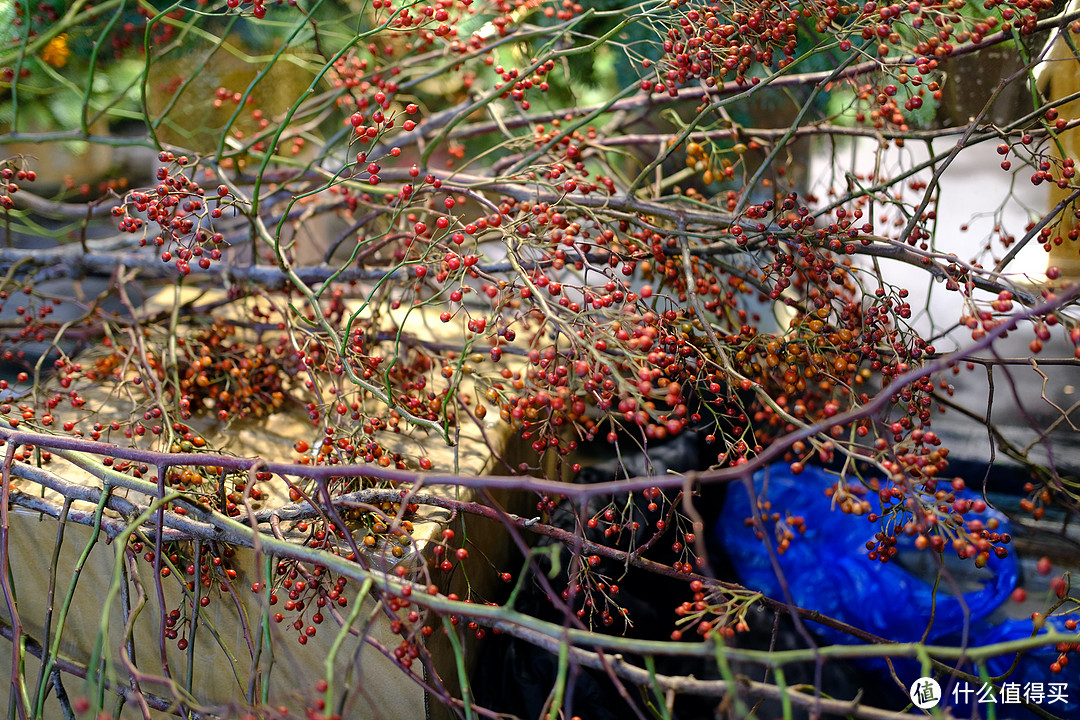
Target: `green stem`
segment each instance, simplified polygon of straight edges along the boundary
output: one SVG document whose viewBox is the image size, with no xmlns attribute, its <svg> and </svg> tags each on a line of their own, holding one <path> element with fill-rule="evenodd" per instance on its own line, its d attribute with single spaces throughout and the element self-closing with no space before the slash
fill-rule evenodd
<svg viewBox="0 0 1080 720">
<path fill-rule="evenodd" d="M 100 536 L 101 528 L 101 518 L 111 492 L 111 487 L 107 482 L 102 489 L 101 496 L 95 509 L 94 522 L 90 539 L 85 546 L 73 570 L 72 579 L 57 618 L 56 631 L 51 643 L 47 648 L 43 647 L 42 667 L 45 677 L 50 674 L 59 650 L 67 617 L 69 613 L 79 579 L 92 550 L 96 545 Z M 45 698 L 45 683 L 39 687 L 34 709 L 33 717 L 37 718 L 42 717 Z"/>
<path fill-rule="evenodd" d="M 117 557 L 113 572 L 112 582 L 102 604 L 105 609 L 100 620 L 98 637 L 88 665 L 88 673 L 97 675 L 96 682 L 98 707 L 103 706 L 106 686 L 105 677 L 108 670 L 108 649 L 110 614 L 109 610 L 120 591 L 123 580 L 123 571 L 124 553 L 131 535 L 158 513 L 159 509 L 181 497 L 179 493 L 171 492 L 161 497 L 156 497 L 148 507 L 114 539 Z"/>
<path fill-rule="evenodd" d="M 228 119 L 221 135 L 215 155 L 218 163 L 224 155 L 226 141 L 230 136 L 230 130 L 246 106 L 246 102 L 260 82 L 264 80 L 291 45 L 297 36 L 310 21 L 324 0 L 317 0 L 298 23 L 271 58 L 248 85 L 235 109 Z M 290 127 L 293 115 L 297 112 L 303 99 L 314 93 L 315 88 L 322 78 L 333 66 L 335 61 L 360 39 L 356 38 L 338 53 L 331 62 L 326 63 L 307 89 L 289 109 L 285 117 L 281 122 L 268 148 L 273 148 L 277 146 L 279 139 L 286 129 Z M 268 151 L 256 176 L 256 189 L 253 195 L 252 213 L 258 213 L 258 186 L 273 153 Z"/>
<path fill-rule="evenodd" d="M 645 656 L 643 660 L 650 677 L 650 684 L 649 689 L 653 694 L 656 700 L 656 705 L 655 714 L 659 715 L 662 720 L 672 720 L 672 716 L 671 709 L 660 687 L 656 682 L 656 676 L 655 659 L 651 656 Z"/>
<path fill-rule="evenodd" d="M 565 640 L 560 643 L 557 668 L 556 682 L 554 688 L 553 695 L 548 713 L 547 720 L 557 720 L 561 713 L 566 687 L 566 683 L 568 670 L 569 650 L 569 642 Z"/>
<path fill-rule="evenodd" d="M 331 712 L 334 707 L 333 699 L 335 672 L 334 666 L 337 655 L 344 641 L 348 636 L 361 611 L 364 599 L 368 594 L 373 586 L 373 579 L 369 577 L 365 580 L 356 597 L 352 602 L 353 607 L 347 620 L 336 636 L 327 654 L 324 664 L 324 669 L 327 688 L 325 695 L 326 706 Z"/>
<path fill-rule="evenodd" d="M 90 56 L 80 116 L 80 127 L 84 135 L 89 135 L 89 110 L 99 52 L 102 47 L 106 46 L 106 39 L 119 20 L 125 9 L 127 0 L 120 0 L 120 5 L 100 33 L 97 40 L 93 44 Z"/>
<path fill-rule="evenodd" d="M 456 628 L 447 615 L 442 617 L 442 621 L 444 630 L 453 649 L 456 668 L 461 689 L 461 694 L 466 720 L 475 720 L 475 715 L 472 704 L 470 687 L 464 661 L 464 654 L 461 642 L 457 636 Z"/>
<path fill-rule="evenodd" d="M 713 652 L 722 678 L 732 689 L 736 715 L 741 718 L 749 718 L 753 716 L 742 699 L 737 690 L 738 685 L 734 674 L 729 664 L 728 649 L 721 640 L 714 643 Z"/>
<path fill-rule="evenodd" d="M 782 716 L 784 720 L 792 720 L 792 708 L 790 699 L 787 693 L 787 685 L 783 668 L 777 668 L 773 673 L 776 684 L 780 691 L 781 700 Z"/>
<path fill-rule="evenodd" d="M 49 647 L 51 643 L 51 634 L 57 572 L 62 551 L 68 515 L 72 501 L 69 497 L 65 499 L 58 522 L 57 536 L 50 564 L 49 585 L 46 597 L 47 604 L 42 643 L 42 647 Z M 35 693 L 35 698 L 43 693 L 44 685 L 50 676 L 46 674 L 44 664 L 42 664 Z"/>
</svg>

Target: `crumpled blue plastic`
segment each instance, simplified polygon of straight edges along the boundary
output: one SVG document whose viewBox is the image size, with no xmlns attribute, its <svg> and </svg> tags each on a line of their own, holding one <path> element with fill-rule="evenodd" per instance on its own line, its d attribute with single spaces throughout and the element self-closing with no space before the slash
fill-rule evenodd
<svg viewBox="0 0 1080 720">
<path fill-rule="evenodd" d="M 943 576 L 934 595 L 933 578 L 918 577 L 893 560 L 887 563 L 869 559 L 866 544 L 880 528 L 880 524 L 835 510 L 823 491 L 836 482 L 836 476 L 812 465 L 796 476 L 788 464 L 777 463 L 753 476 L 757 494 L 766 489 L 772 512 L 804 516 L 807 532 L 796 536 L 778 560 L 794 603 L 899 643 L 920 641 L 933 617 L 933 624 L 926 636 L 928 642 L 961 630 L 965 621 L 964 603 L 968 609 L 967 622 L 974 624 L 985 618 L 1009 598 L 1018 578 L 1018 562 L 1012 553 L 1002 560 L 991 554 L 987 567 L 976 575 L 982 586 L 962 593 L 963 605 Z M 731 484 L 715 533 L 744 586 L 783 601 L 782 588 L 763 543 L 743 521 L 753 515 L 745 485 Z M 829 641 L 849 644 L 859 641 L 846 634 L 821 625 L 813 629 Z M 1009 523 L 1001 513 L 989 508 L 979 515 L 970 511 L 964 516 L 999 520 L 998 532 L 1009 532 Z M 914 547 L 914 539 L 899 535 L 897 547 L 899 553 L 924 553 Z M 882 512 L 876 493 L 868 492 L 864 497 L 876 514 Z M 956 497 L 978 499 L 974 493 L 960 492 Z"/>
</svg>

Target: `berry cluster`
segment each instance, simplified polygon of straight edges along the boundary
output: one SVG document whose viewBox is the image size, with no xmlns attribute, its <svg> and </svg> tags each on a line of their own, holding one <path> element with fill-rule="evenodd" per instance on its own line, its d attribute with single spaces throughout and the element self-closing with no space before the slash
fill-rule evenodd
<svg viewBox="0 0 1080 720">
<path fill-rule="evenodd" d="M 191 272 L 190 262 L 194 260 L 202 270 L 209 270 L 214 262 L 221 260 L 224 235 L 213 230 L 213 221 L 222 218 L 223 210 L 232 204 L 231 193 L 225 185 L 220 185 L 212 198 L 207 199 L 205 190 L 185 173 L 190 163 L 186 156 L 175 156 L 172 152 L 162 151 L 157 159 L 164 164 L 155 172 L 159 183 L 152 191 L 132 191 L 127 194 L 123 203 L 110 209 L 113 217 L 120 218 L 117 229 L 132 234 L 140 233 L 139 246 L 153 245 L 162 249 L 161 256 L 163 262 L 174 262 L 178 274 L 187 275 Z M 145 223 L 150 223 L 157 228 L 152 233 Z"/>
</svg>

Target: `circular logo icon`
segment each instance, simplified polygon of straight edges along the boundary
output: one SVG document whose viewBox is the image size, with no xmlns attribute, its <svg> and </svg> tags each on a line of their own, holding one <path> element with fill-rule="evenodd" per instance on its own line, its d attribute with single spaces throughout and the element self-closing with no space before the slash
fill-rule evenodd
<svg viewBox="0 0 1080 720">
<path fill-rule="evenodd" d="M 911 685 L 909 695 L 911 700 L 916 707 L 920 709 L 925 709 L 932 708 L 938 705 L 942 698 L 940 685 L 933 678 L 923 677 L 917 680 Z"/>
</svg>

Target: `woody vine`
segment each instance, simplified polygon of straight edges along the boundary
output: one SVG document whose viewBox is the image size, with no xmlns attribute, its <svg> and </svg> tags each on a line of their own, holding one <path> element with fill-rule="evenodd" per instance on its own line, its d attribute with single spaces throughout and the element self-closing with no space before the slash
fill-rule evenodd
<svg viewBox="0 0 1080 720">
<path fill-rule="evenodd" d="M 871 699 L 836 699 L 784 685 L 784 666 L 846 657 L 915 658 L 941 674 L 1004 652 L 1058 645 L 1066 662 L 1077 638 L 1056 631 L 1004 647 L 951 649 L 896 642 L 754 592 L 712 572 L 699 495 L 781 461 L 797 474 L 813 463 L 834 469 L 836 512 L 870 516 L 873 561 L 888 562 L 905 534 L 928 554 L 952 554 L 979 567 L 1012 551 L 1007 537 L 968 514 L 934 423 L 953 414 L 982 415 L 950 400 L 952 376 L 1011 363 L 996 352 L 1005 335 L 1030 334 L 1030 354 L 1046 365 L 1074 366 L 1080 356 L 1041 356 L 1052 337 L 1079 347 L 1075 163 L 1069 107 L 1080 95 L 1042 78 L 1074 59 L 1080 13 L 1040 0 L 893 4 L 828 2 L 631 3 L 441 1 L 154 3 L 6 4 L 11 21 L 0 55 L 4 90 L 2 304 L 4 482 L 0 542 L 5 634 L 11 641 L 10 714 L 44 718 L 52 702 L 70 717 L 161 711 L 188 717 L 348 716 L 360 701 L 328 663 L 294 708 L 274 691 L 268 658 L 277 642 L 305 646 L 321 635 L 368 645 L 452 714 L 492 716 L 470 693 L 465 640 L 502 632 L 554 652 L 559 665 L 546 716 L 587 716 L 573 701 L 571 668 L 595 668 L 640 716 L 672 717 L 681 696 L 705 696 L 740 717 L 764 697 L 815 713 L 887 717 Z M 20 509 L 92 529 L 84 547 L 116 556 L 92 653 L 81 659 L 60 651 L 77 582 L 59 581 L 55 551 L 43 637 L 21 622 L 12 541 Z M 994 146 L 1015 183 L 1053 184 L 1061 193 L 1024 228 L 999 227 L 966 256 L 943 246 L 936 222 L 940 176 L 962 151 Z M 688 473 L 575 484 L 583 445 L 646 449 L 694 432 L 708 449 L 706 468 Z M 215 602 L 247 607 L 235 661 L 240 699 L 220 706 L 193 691 L 199 647 L 227 645 L 220 630 L 198 632 Z M 966 123 L 940 119 L 949 63 L 1005 46 L 1019 63 Z M 738 648 L 748 610 L 759 606 L 850 634 L 854 644 L 775 654 Z M 802 148 L 835 148 L 869 140 L 876 158 L 919 143 L 929 157 L 868 176 L 834 173 L 827 187 L 811 187 Z M 686 583 L 662 640 L 637 636 L 617 586 L 632 571 Z M 997 446 L 1030 474 L 1023 507 L 1033 518 L 1077 508 L 1077 480 L 1001 437 Z M 753 518 L 768 552 L 784 552 L 815 518 L 772 514 L 764 496 Z M 909 297 L 912 276 L 931 278 L 958 310 L 924 328 Z M 470 539 L 467 517 L 489 520 L 526 559 L 506 568 Z M 239 437 L 287 421 L 298 427 L 284 453 L 237 451 Z M 87 148 L 108 148 L 125 167 L 88 180 L 75 177 Z M 655 672 L 656 657 L 697 657 L 711 668 L 710 680 Z M 546 592 L 562 623 L 523 613 L 513 599 L 532 584 Z M 1042 244 L 1052 260 L 1037 280 L 1011 269 L 1020 248 Z M 1020 86 L 1025 105 L 1004 124 L 989 117 L 993 98 Z M 132 652 L 138 614 L 155 616 L 152 646 Z M 466 443 L 494 459 L 485 473 L 462 470 Z M 40 88 L 61 77 L 69 120 Z M 384 618 L 394 642 L 370 636 L 360 615 Z M 732 662 L 761 666 L 765 681 L 736 679 Z M 422 541 L 415 536 L 436 510 L 450 520 Z M 450 669 L 432 660 L 434 638 L 449 643 Z M 503 603 L 476 589 L 493 580 L 511 593 Z M 572 532 L 550 521 L 561 507 L 578 516 Z M 1051 614 L 1075 609 L 1066 586 Z M 543 544 L 567 553 L 561 574 Z M 882 513 L 869 513 L 868 491 L 880 496 Z"/>
</svg>

